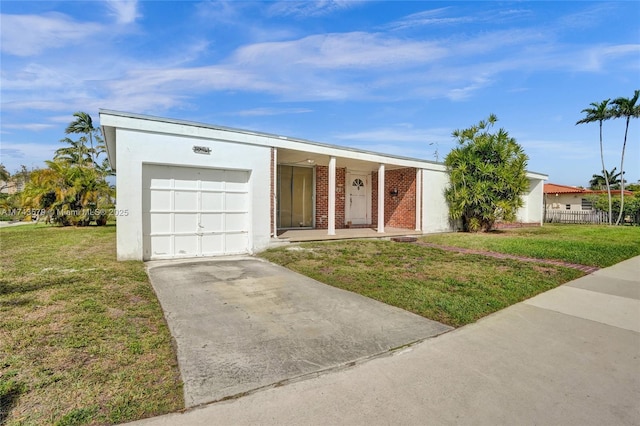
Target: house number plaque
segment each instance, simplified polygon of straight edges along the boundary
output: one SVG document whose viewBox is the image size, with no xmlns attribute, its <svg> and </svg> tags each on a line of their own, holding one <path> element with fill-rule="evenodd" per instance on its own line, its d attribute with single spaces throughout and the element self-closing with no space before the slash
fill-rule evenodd
<svg viewBox="0 0 640 426">
<path fill-rule="evenodd" d="M 207 154 L 207 155 L 211 153 L 211 149 L 210 147 L 200 146 L 193 146 L 193 152 L 199 154 Z"/>
</svg>

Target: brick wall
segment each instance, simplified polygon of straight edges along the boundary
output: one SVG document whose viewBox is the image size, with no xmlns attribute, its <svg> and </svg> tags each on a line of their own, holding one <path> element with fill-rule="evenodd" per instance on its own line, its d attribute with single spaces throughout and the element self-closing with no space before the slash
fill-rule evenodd
<svg viewBox="0 0 640 426">
<path fill-rule="evenodd" d="M 328 180 L 328 166 L 316 166 L 316 200 L 315 213 L 316 229 L 328 229 L 328 189 L 329 185 Z M 336 192 L 335 223 L 336 229 L 340 229 L 345 227 L 345 188 L 346 168 L 336 168 Z"/>
<path fill-rule="evenodd" d="M 391 170 L 385 171 L 385 201 L 384 212 L 385 226 L 394 228 L 411 229 L 415 229 L 416 205 L 416 168 L 405 168 L 403 169 Z M 378 224 L 378 172 L 372 172 L 372 225 Z M 398 191 L 398 196 L 391 196 L 390 193 L 396 187 Z"/>
</svg>

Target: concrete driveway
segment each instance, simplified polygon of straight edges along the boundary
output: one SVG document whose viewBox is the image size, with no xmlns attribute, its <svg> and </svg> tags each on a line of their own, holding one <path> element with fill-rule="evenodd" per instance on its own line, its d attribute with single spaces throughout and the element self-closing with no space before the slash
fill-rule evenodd
<svg viewBox="0 0 640 426">
<path fill-rule="evenodd" d="M 315 376 L 320 372 L 353 365 L 359 361 L 386 353 L 393 349 L 450 331 L 450 327 L 347 291 L 331 287 L 262 260 L 249 257 L 180 261 L 155 261 L 147 263 L 148 272 L 165 314 L 170 330 L 177 343 L 178 360 L 184 384 L 185 402 L 188 407 L 240 395 L 261 388 Z"/>
</svg>

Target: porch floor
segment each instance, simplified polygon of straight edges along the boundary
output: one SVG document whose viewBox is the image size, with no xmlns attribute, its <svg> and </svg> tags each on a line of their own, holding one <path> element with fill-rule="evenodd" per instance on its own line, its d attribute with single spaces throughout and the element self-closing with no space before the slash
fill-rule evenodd
<svg viewBox="0 0 640 426">
<path fill-rule="evenodd" d="M 360 228 L 336 229 L 336 235 L 328 235 L 326 229 L 312 229 L 290 230 L 278 230 L 278 240 L 293 242 L 318 241 L 331 240 L 352 239 L 371 238 L 375 238 L 379 239 L 402 236 L 410 236 L 423 235 L 422 231 L 386 227 L 384 233 L 378 233 L 375 228 Z"/>
</svg>

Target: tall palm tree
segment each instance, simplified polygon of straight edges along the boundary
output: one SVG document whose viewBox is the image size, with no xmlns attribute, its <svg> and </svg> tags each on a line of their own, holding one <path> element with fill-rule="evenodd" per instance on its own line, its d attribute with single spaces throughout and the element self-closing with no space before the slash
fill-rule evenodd
<svg viewBox="0 0 640 426">
<path fill-rule="evenodd" d="M 73 114 L 76 119 L 68 125 L 65 131 L 68 134 L 81 134 L 89 138 L 91 161 L 95 164 L 97 151 L 94 146 L 94 138 L 97 143 L 98 149 L 102 148 L 103 144 L 99 129 L 94 128 L 91 116 L 84 112 L 77 112 Z"/>
<path fill-rule="evenodd" d="M 615 167 L 610 171 L 603 170 L 601 175 L 595 174 L 592 175 L 592 179 L 589 181 L 590 189 L 595 190 L 602 190 L 606 185 L 606 181 L 608 180 L 611 188 L 615 188 L 621 181 L 622 173 L 616 173 L 617 167 Z"/>
<path fill-rule="evenodd" d="M 611 112 L 607 107 L 610 99 L 607 99 L 598 104 L 594 102 L 590 104 L 591 108 L 583 109 L 581 112 L 586 114 L 586 117 L 576 123 L 576 125 L 586 123 L 599 122 L 600 138 L 600 151 L 602 170 L 607 170 L 604 163 L 603 142 L 602 129 L 603 125 L 603 121 L 608 120 L 611 116 Z M 605 181 L 607 190 L 609 211 L 608 213 L 609 225 L 612 225 L 612 209 L 611 190 L 607 174 L 605 172 Z"/>
<path fill-rule="evenodd" d="M 612 117 L 617 118 L 626 117 L 626 123 L 625 132 L 620 165 L 620 172 L 623 173 L 624 159 L 629 125 L 631 117 L 638 118 L 640 115 L 640 106 L 637 106 L 636 103 L 640 95 L 640 90 L 635 90 L 633 98 L 625 98 L 621 97 L 612 101 L 613 108 L 612 109 Z M 621 183 L 620 190 L 621 203 L 620 210 L 616 223 L 617 226 L 619 224 L 623 214 L 624 202 L 624 178 Z"/>
</svg>

